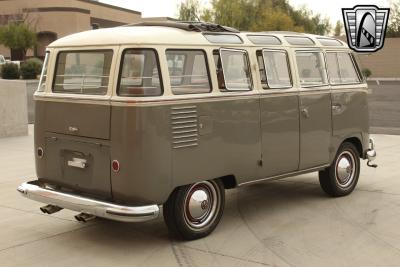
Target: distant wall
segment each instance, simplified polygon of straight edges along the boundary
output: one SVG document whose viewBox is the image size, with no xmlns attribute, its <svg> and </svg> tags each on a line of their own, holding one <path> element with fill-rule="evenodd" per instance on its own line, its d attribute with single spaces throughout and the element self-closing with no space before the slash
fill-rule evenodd
<svg viewBox="0 0 400 267">
<path fill-rule="evenodd" d="M 27 92 L 26 85 L 25 81 L 13 80 L 6 80 L 0 79 L 0 138 L 4 137 L 19 136 L 28 134 L 28 127 L 27 104 Z"/>
<path fill-rule="evenodd" d="M 371 78 L 400 78 L 400 38 L 385 38 L 384 47 L 380 50 L 376 52 L 372 53 L 358 53 L 357 56 L 361 65 L 361 68 L 366 68 L 370 69 L 372 73 Z M 343 41 L 347 42 L 346 36 L 342 36 L 338 37 Z"/>
</svg>

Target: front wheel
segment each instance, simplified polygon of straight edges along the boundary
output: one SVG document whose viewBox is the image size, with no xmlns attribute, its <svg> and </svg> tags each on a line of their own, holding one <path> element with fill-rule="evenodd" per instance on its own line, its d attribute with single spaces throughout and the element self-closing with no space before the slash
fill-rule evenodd
<svg viewBox="0 0 400 267">
<path fill-rule="evenodd" d="M 176 236 L 186 240 L 192 240 L 204 237 L 211 233 L 216 227 L 220 220 L 223 213 L 225 197 L 225 194 L 223 184 L 218 180 L 213 180 L 209 181 L 205 181 L 179 187 L 175 189 L 163 207 L 163 213 L 166 224 L 171 232 Z"/>
<path fill-rule="evenodd" d="M 354 189 L 358 181 L 359 176 L 360 172 L 360 163 L 359 154 L 356 148 L 353 144 L 345 142 L 341 145 L 331 166 L 324 170 L 319 172 L 319 181 L 322 189 L 329 195 L 334 197 L 338 197 L 347 195 L 351 193 Z"/>
</svg>

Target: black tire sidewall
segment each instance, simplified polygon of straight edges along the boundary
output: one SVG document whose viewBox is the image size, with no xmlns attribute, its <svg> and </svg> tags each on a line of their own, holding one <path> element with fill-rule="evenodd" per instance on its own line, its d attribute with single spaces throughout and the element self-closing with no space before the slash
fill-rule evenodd
<svg viewBox="0 0 400 267">
<path fill-rule="evenodd" d="M 216 180 L 209 181 L 214 187 L 217 192 L 218 199 L 217 202 L 217 209 L 214 217 L 211 222 L 204 227 L 199 229 L 195 230 L 188 226 L 185 220 L 184 214 L 185 210 L 184 206 L 186 197 L 192 184 L 179 187 L 173 192 L 167 202 L 164 206 L 164 218 L 170 231 L 178 237 L 185 240 L 192 240 L 200 238 L 208 235 L 215 229 L 219 222 L 222 216 L 224 208 L 225 198 L 225 194 L 223 185 L 221 181 Z"/>
<path fill-rule="evenodd" d="M 338 151 L 332 164 L 329 169 L 329 175 L 330 183 L 335 194 L 335 195 L 340 196 L 348 195 L 349 194 L 353 191 L 356 186 L 358 182 L 360 171 L 360 157 L 358 152 L 356 148 L 353 144 L 349 143 L 346 142 L 341 145 Z M 354 178 L 353 179 L 351 183 L 346 187 L 344 187 L 340 186 L 336 178 L 336 166 L 338 158 L 344 151 L 346 151 L 352 154 L 354 158 L 355 168 Z"/>
</svg>

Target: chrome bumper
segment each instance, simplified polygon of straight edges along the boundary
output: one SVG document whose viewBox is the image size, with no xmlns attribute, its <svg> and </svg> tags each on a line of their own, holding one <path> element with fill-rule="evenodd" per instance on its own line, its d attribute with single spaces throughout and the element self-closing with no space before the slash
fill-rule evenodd
<svg viewBox="0 0 400 267">
<path fill-rule="evenodd" d="M 75 211 L 89 214 L 108 219 L 125 222 L 138 222 L 145 221 L 157 218 L 159 214 L 159 205 L 137 206 L 124 206 L 88 198 L 72 194 L 59 192 L 48 188 L 44 188 L 38 185 L 37 181 L 30 182 L 21 184 L 17 189 L 23 196 L 36 201 L 57 206 L 63 208 Z"/>
<path fill-rule="evenodd" d="M 373 167 L 375 168 L 378 166 L 375 164 L 371 164 L 371 162 L 375 160 L 376 156 L 375 145 L 374 141 L 371 137 L 369 140 L 369 147 L 366 153 L 366 157 L 368 161 L 367 160 L 367 164 L 369 167 Z"/>
</svg>

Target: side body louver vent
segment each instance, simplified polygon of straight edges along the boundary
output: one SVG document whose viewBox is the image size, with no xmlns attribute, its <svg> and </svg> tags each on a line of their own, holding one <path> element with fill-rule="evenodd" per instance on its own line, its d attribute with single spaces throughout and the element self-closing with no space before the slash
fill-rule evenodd
<svg viewBox="0 0 400 267">
<path fill-rule="evenodd" d="M 180 106 L 171 108 L 171 117 L 172 141 L 172 145 L 174 149 L 190 147 L 198 146 L 198 119 L 197 110 L 196 106 Z"/>
</svg>

